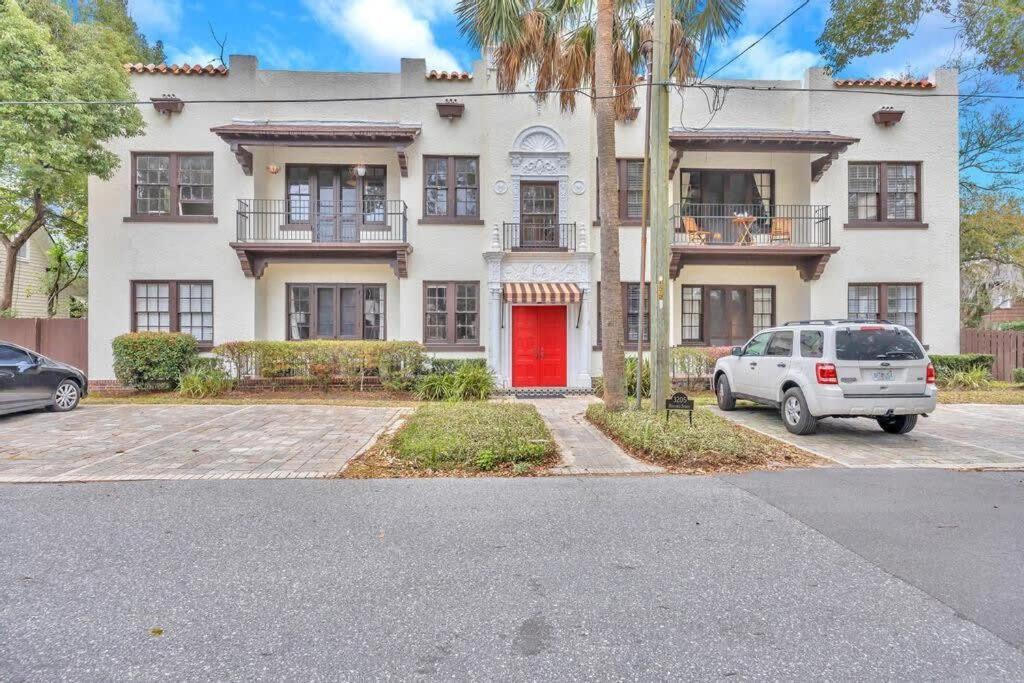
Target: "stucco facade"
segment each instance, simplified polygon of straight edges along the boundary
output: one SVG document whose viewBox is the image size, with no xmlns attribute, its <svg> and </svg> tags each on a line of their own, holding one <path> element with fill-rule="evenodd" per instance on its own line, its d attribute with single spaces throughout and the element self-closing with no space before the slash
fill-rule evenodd
<svg viewBox="0 0 1024 683">
<path fill-rule="evenodd" d="M 90 373 L 99 380 L 112 378 L 111 339 L 133 328 L 133 281 L 212 282 L 213 343 L 244 339 L 287 339 L 294 309 L 288 285 L 381 285 L 385 337 L 426 342 L 424 282 L 476 283 L 475 330 L 457 343 L 434 344 L 437 354 L 486 357 L 503 385 L 512 385 L 516 334 L 506 285 L 518 283 L 572 284 L 574 297 L 565 306 L 564 385 L 583 387 L 600 371 L 597 299 L 601 229 L 597 216 L 595 131 L 589 103 L 582 97 L 575 113 L 561 113 L 554 97 L 543 103 L 526 96 L 480 96 L 495 90 L 494 73 L 478 61 L 470 78 L 429 78 L 422 60 L 403 60 L 400 74 L 261 71 L 253 57 L 235 56 L 226 75 L 133 74 L 133 84 L 141 100 L 172 93 L 186 102 L 181 113 L 165 114 L 145 106 L 146 135 L 112 143 L 123 164 L 109 181 L 90 181 Z M 801 82 L 716 82 L 721 85 L 778 87 L 776 92 L 729 90 L 718 112 L 695 90 L 672 96 L 671 115 L 675 131 L 825 131 L 852 139 L 815 181 L 811 165 L 823 155 L 792 143 L 712 150 L 677 145 L 671 200 L 680 203 L 684 179 L 696 170 L 730 170 L 713 182 L 751 184 L 752 171 L 771 172 L 757 195 L 760 207 L 750 238 L 731 244 L 732 218 L 694 219 L 715 244 L 692 244 L 679 221 L 668 227 L 680 248 L 666 295 L 673 343 L 709 344 L 712 297 L 772 294 L 771 317 L 776 321 L 814 317 L 847 317 L 851 283 L 912 284 L 917 294 L 912 303 L 923 340 L 936 352 L 955 352 L 958 344 L 958 268 L 957 116 L 955 98 L 898 96 L 923 91 L 871 88 L 871 94 L 852 94 L 815 69 Z M 353 243 L 317 252 L 316 223 L 304 233 L 289 229 L 289 216 L 260 218 L 266 232 L 252 236 L 253 215 L 239 216 L 239 200 L 277 202 L 266 206 L 295 206 L 289 168 L 321 164 L 361 170 L 382 165 L 385 198 L 405 207 L 402 217 L 386 220 L 390 234 L 362 252 Z M 133 153 L 212 153 L 213 215 L 198 222 L 161 220 L 160 216 L 133 217 Z M 848 226 L 848 165 L 857 162 L 913 162 L 919 176 L 919 213 L 912 222 Z M 427 216 L 424 156 L 477 157 L 478 215 L 457 221 Z M 519 249 L 527 221 L 523 193 L 540 186 L 548 202 L 554 237 L 553 249 Z M 774 225 L 797 245 L 801 219 L 777 222 L 774 207 L 816 207 L 814 250 L 805 253 L 773 241 Z M 617 156 L 625 159 L 643 156 L 643 110 L 635 120 L 617 124 Z M 622 280 L 639 280 L 639 227 L 621 227 Z M 702 285 L 701 334 L 683 333 L 682 287 Z M 271 130 L 252 145 L 210 130 L 232 124 Z M 956 74 L 941 70 L 932 75 L 928 94 L 956 93 Z M 871 115 L 885 106 L 905 111 L 900 123 L 877 125 Z M 460 117 L 440 117 L 437 104 L 442 95 L 465 105 Z M 383 129 L 384 135 L 362 145 L 345 132 L 368 127 Z M 798 266 L 828 251 L 819 267 L 800 270 Z M 268 239 L 283 247 L 260 246 L 258 255 L 245 249 Z M 744 333 L 752 324 L 742 318 L 732 334 Z M 323 99 L 394 98 L 371 102 Z M 255 103 L 259 99 L 320 101 Z M 395 240 L 406 246 L 387 251 Z"/>
</svg>

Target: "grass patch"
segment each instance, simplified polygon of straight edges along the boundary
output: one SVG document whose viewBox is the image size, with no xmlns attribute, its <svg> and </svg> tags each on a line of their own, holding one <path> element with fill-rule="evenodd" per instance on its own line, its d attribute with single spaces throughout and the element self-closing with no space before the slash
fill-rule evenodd
<svg viewBox="0 0 1024 683">
<path fill-rule="evenodd" d="M 1024 386 L 1002 381 L 992 381 L 988 387 L 981 389 L 946 389 L 940 388 L 938 392 L 938 402 L 944 404 L 961 404 L 965 403 L 988 404 L 1024 404 Z"/>
<path fill-rule="evenodd" d="M 144 392 L 121 395 L 115 394 L 91 393 L 82 401 L 83 405 L 247 405 L 274 404 L 329 405 L 368 407 L 407 407 L 420 405 L 414 396 L 406 392 L 379 391 L 319 390 L 301 389 L 297 390 L 233 391 L 217 396 L 202 398 L 193 398 L 180 395 L 176 392 Z"/>
<path fill-rule="evenodd" d="M 792 446 L 741 427 L 700 407 L 694 411 L 692 428 L 685 413 L 674 413 L 667 422 L 663 412 L 655 413 L 633 409 L 616 413 L 607 411 L 601 402 L 588 407 L 586 417 L 627 451 L 640 458 L 668 468 L 673 471 L 693 473 L 736 472 L 754 469 L 775 469 L 826 465 L 822 459 Z"/>
<path fill-rule="evenodd" d="M 484 473 L 522 476 L 538 473 L 557 458 L 557 450 L 554 440 L 539 414 L 531 404 L 468 402 L 430 404 L 419 407 L 400 430 L 347 468 L 342 476 L 349 478 L 451 475 L 468 476 Z"/>
</svg>

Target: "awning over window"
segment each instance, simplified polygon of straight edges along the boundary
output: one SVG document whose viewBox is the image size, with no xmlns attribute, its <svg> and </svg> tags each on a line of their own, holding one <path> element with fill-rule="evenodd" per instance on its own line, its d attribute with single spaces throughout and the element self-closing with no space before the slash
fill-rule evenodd
<svg viewBox="0 0 1024 683">
<path fill-rule="evenodd" d="M 582 293 L 577 285 L 570 283 L 505 283 L 503 289 L 505 301 L 515 304 L 549 304 L 554 305 L 576 303 L 582 301 Z"/>
</svg>

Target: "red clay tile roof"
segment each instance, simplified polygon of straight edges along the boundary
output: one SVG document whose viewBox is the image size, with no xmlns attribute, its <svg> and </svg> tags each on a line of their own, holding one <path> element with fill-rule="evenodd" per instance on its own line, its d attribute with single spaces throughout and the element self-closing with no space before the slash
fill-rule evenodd
<svg viewBox="0 0 1024 683">
<path fill-rule="evenodd" d="M 175 64 L 126 64 L 125 67 L 130 74 L 160 74 L 183 75 L 200 75 L 227 76 L 229 71 L 226 66 Z"/>
<path fill-rule="evenodd" d="M 916 80 L 910 79 L 876 78 L 860 78 L 858 79 L 840 79 L 834 81 L 834 87 L 873 87 L 903 89 L 931 89 L 936 87 L 935 83 L 925 79 Z"/>
<path fill-rule="evenodd" d="M 472 73 L 460 71 L 442 71 L 432 70 L 426 73 L 426 79 L 431 80 L 469 80 L 473 78 Z"/>
</svg>

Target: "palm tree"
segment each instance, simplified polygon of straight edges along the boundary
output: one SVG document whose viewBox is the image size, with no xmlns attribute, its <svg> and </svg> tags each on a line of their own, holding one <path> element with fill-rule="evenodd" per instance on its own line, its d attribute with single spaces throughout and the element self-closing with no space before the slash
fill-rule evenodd
<svg viewBox="0 0 1024 683">
<path fill-rule="evenodd" d="M 460 0 L 456 10 L 461 33 L 478 47 L 493 48 L 498 90 L 508 92 L 516 90 L 527 72 L 535 72 L 537 98 L 557 93 L 562 111 L 575 111 L 577 94 L 590 94 L 596 119 L 598 155 L 599 211 L 602 228 L 601 251 L 601 309 L 603 354 L 604 400 L 608 410 L 622 410 L 625 406 L 623 316 L 620 277 L 618 183 L 615 146 L 615 121 L 624 119 L 635 104 L 638 77 L 650 53 L 653 8 L 651 0 L 595 0 L 572 0 Z M 674 19 L 670 35 L 675 77 L 680 83 L 691 76 L 696 49 L 728 34 L 738 23 L 745 0 L 672 0 Z"/>
</svg>

